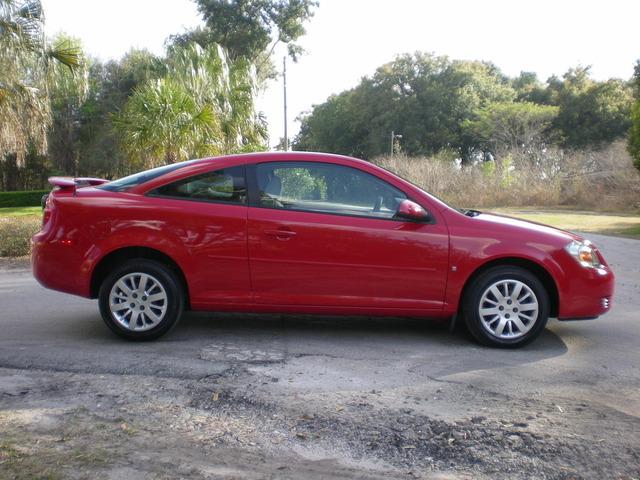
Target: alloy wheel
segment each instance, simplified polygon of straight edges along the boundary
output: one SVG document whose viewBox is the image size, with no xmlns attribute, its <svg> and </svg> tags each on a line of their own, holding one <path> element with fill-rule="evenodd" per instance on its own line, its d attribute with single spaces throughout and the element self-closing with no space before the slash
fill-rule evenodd
<svg viewBox="0 0 640 480">
<path fill-rule="evenodd" d="M 137 272 L 126 274 L 118 279 L 112 286 L 109 297 L 109 307 L 111 314 L 118 324 L 130 331 L 144 331 L 152 329 L 161 322 L 167 310 L 168 298 L 165 288 L 155 277 L 146 273 Z"/>
<path fill-rule="evenodd" d="M 533 290 L 528 285 L 518 280 L 506 279 L 495 282 L 486 289 L 482 295 L 479 303 L 478 312 L 483 327 L 491 335 L 500 339 L 515 339 L 523 336 L 532 329 L 538 318 L 539 307 L 538 300 Z"/>
</svg>

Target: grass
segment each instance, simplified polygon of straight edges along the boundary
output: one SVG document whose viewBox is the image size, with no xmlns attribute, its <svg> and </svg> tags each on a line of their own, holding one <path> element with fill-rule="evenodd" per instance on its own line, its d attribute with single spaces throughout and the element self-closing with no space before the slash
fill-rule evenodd
<svg viewBox="0 0 640 480">
<path fill-rule="evenodd" d="M 29 207 L 10 207 L 0 208 L 0 218 L 15 217 L 33 216 L 37 215 L 40 216 L 42 212 L 42 208 L 39 206 L 31 206 Z"/>
<path fill-rule="evenodd" d="M 601 213 L 582 211 L 556 210 L 540 210 L 533 208 L 500 208 L 491 210 L 495 212 L 568 230 L 581 232 L 623 236 L 640 239 L 640 215 Z"/>
</svg>

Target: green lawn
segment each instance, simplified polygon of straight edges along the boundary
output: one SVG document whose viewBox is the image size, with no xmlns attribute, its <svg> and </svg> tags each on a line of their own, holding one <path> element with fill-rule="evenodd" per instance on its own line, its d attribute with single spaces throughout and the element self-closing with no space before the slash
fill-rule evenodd
<svg viewBox="0 0 640 480">
<path fill-rule="evenodd" d="M 537 222 L 572 231 L 587 232 L 630 237 L 640 239 L 640 215 L 603 213 L 580 211 L 554 210 L 538 210 L 534 208 L 499 208 L 491 210 L 494 212 Z"/>
<path fill-rule="evenodd" d="M 29 207 L 10 207 L 0 208 L 0 218 L 15 217 L 19 217 L 37 215 L 41 215 L 43 209 L 39 206 L 33 206 Z"/>
</svg>

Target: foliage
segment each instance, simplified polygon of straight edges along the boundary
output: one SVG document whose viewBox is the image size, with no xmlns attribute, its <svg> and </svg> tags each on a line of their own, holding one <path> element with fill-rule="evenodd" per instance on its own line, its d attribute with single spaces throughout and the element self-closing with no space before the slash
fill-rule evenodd
<svg viewBox="0 0 640 480">
<path fill-rule="evenodd" d="M 21 165 L 31 144 L 39 154 L 46 152 L 46 133 L 51 120 L 51 109 L 47 84 L 47 78 L 56 63 L 63 65 L 73 71 L 78 67 L 78 53 L 74 46 L 61 41 L 51 45 L 45 40 L 43 29 L 44 23 L 41 2 L 37 0 L 0 0 L 0 161 L 8 157 L 15 157 L 16 164 Z"/>
<path fill-rule="evenodd" d="M 532 72 L 522 72 L 517 78 L 507 78 L 492 64 L 484 62 L 455 61 L 422 53 L 398 56 L 394 61 L 380 67 L 372 77 L 365 77 L 355 88 L 330 97 L 301 118 L 301 130 L 293 145 L 300 150 L 319 150 L 371 158 L 389 152 L 391 131 L 402 135 L 399 145 L 407 155 L 434 155 L 441 150 L 454 150 L 465 164 L 517 145 L 546 144 L 551 142 L 570 148 L 588 148 L 602 146 L 626 135 L 630 126 L 631 88 L 626 82 L 616 79 L 598 82 L 590 78 L 588 68 L 570 69 L 562 78 L 552 77 L 543 85 Z"/>
<path fill-rule="evenodd" d="M 135 89 L 121 112 L 115 119 L 116 126 L 122 138 L 123 148 L 133 163 L 147 167 L 213 154 L 228 153 L 263 144 L 266 137 L 266 130 L 263 119 L 254 110 L 256 89 L 255 74 L 252 64 L 242 58 L 231 62 L 221 47 L 213 44 L 205 49 L 194 43 L 170 49 L 166 64 L 166 75 L 160 79 L 147 81 Z"/>
<path fill-rule="evenodd" d="M 631 127 L 629 135 L 628 146 L 629 153 L 631 154 L 634 159 L 635 166 L 640 170 L 640 59 L 635 65 L 633 81 L 633 85 L 635 96 L 635 101 L 631 111 Z"/>
<path fill-rule="evenodd" d="M 313 0 L 196 0 L 199 11 L 203 17 L 206 26 L 171 38 L 173 43 L 185 45 L 193 41 L 204 47 L 214 44 L 222 45 L 227 51 L 232 61 L 242 57 L 252 62 L 257 62 L 265 52 L 270 53 L 276 44 L 281 43 L 286 44 L 291 57 L 295 59 L 302 51 L 301 47 L 294 42 L 305 33 L 304 23 L 311 18 L 317 2 Z"/>
<path fill-rule="evenodd" d="M 628 85 L 621 80 L 613 79 L 602 82 L 596 82 L 589 77 L 589 68 L 580 67 L 570 70 L 560 79 L 553 77 L 548 80 L 548 95 L 549 103 L 560 108 L 555 124 L 561 135 L 561 143 L 565 146 L 576 148 L 602 145 L 625 135 L 630 127 L 630 110 L 632 99 L 632 92 Z"/>
<path fill-rule="evenodd" d="M 50 190 L 39 190 L 35 191 L 22 191 L 0 192 L 0 208 L 13 207 L 18 207 L 39 206 L 41 203 L 41 199 L 44 194 L 49 193 Z"/>
<path fill-rule="evenodd" d="M 135 88 L 148 81 L 159 79 L 166 74 L 166 65 L 163 59 L 145 50 L 132 50 L 117 62 L 113 60 L 103 64 L 94 60 L 90 62 L 87 98 L 82 106 L 78 128 L 80 162 L 78 166 L 79 175 L 106 177 L 122 176 L 129 173 L 136 167 L 129 164 L 123 154 L 119 135 L 112 123 L 113 114 L 120 111 Z M 64 171 L 60 173 L 71 174 Z"/>
<path fill-rule="evenodd" d="M 629 136 L 628 150 L 634 159 L 635 166 L 640 170 L 640 99 L 635 102 L 635 103 L 632 109 L 631 117 L 632 125 Z"/>
<path fill-rule="evenodd" d="M 15 257 L 28 255 L 30 250 L 30 238 L 40 229 L 41 221 L 40 217 L 31 216 L 33 217 L 13 218 L 0 218 L 0 257 Z"/>
<path fill-rule="evenodd" d="M 315 106 L 312 112 L 301 119 L 301 131 L 295 142 L 296 148 L 304 150 L 319 150 L 360 156 L 370 158 L 388 152 L 391 130 L 402 135 L 401 147 L 407 155 L 431 155 L 444 148 L 454 147 L 465 157 L 469 156 L 471 146 L 463 134 L 462 123 L 471 118 L 478 109 L 490 103 L 511 101 L 516 93 L 505 78 L 494 65 L 482 62 L 455 61 L 425 53 L 416 54 L 399 56 L 396 60 L 379 68 L 371 78 L 366 78 L 354 89 L 332 97 L 324 104 Z"/>
<path fill-rule="evenodd" d="M 505 152 L 504 158 L 509 160 L 509 166 L 502 169 L 493 168 L 494 162 L 484 162 L 462 167 L 456 162 L 434 161 L 430 158 L 396 156 L 374 158 L 373 162 L 396 173 L 455 206 L 468 208 L 508 206 L 567 206 L 600 210 L 640 210 L 640 173 L 635 169 L 622 141 L 617 141 L 602 149 L 571 151 L 556 147 L 547 147 L 543 154 L 527 152 L 518 149 Z"/>
<path fill-rule="evenodd" d="M 63 45 L 78 52 L 78 66 L 72 71 L 61 65 L 55 65 L 51 69 L 48 81 L 52 113 L 52 123 L 48 133 L 48 149 L 49 159 L 56 171 L 77 175 L 79 162 L 79 130 L 77 126 L 82 120 L 82 108 L 88 92 L 88 62 L 82 53 L 82 48 L 79 40 L 62 35 L 58 35 L 54 40 L 54 44 Z"/>
<path fill-rule="evenodd" d="M 552 137 L 551 127 L 559 112 L 559 107 L 534 104 L 530 102 L 509 102 L 505 103 L 492 103 L 478 110 L 473 119 L 463 121 L 463 130 L 479 145 L 481 149 L 499 155 L 505 150 L 527 150 L 544 147 L 544 145 L 551 143 Z"/>
</svg>

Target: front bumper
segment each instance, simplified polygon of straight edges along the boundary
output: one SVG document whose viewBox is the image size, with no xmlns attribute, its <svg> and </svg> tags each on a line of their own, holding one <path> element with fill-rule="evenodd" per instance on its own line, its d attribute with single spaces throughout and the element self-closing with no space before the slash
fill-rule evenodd
<svg viewBox="0 0 640 480">
<path fill-rule="evenodd" d="M 586 269 L 576 264 L 576 268 L 572 268 L 564 286 L 560 291 L 558 320 L 573 320 L 594 318 L 608 312 L 611 308 L 615 282 L 614 274 L 607 265 L 594 269 Z"/>
</svg>

